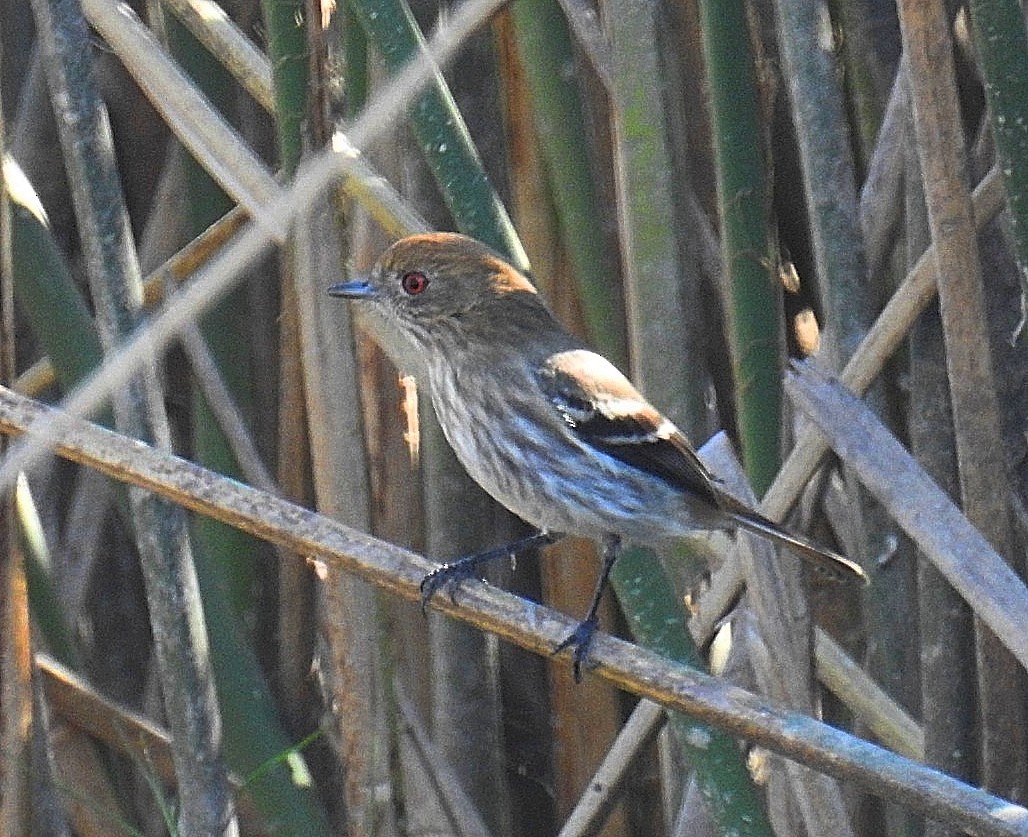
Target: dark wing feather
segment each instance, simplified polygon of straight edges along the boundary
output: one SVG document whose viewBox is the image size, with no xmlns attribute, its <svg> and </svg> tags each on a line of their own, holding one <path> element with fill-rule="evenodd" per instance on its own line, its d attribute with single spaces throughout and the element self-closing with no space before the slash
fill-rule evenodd
<svg viewBox="0 0 1028 837">
<path fill-rule="evenodd" d="M 544 393 L 559 412 L 568 426 L 582 439 L 602 451 L 632 466 L 653 474 L 683 490 L 708 500 L 712 505 L 719 506 L 721 493 L 715 486 L 715 479 L 702 463 L 684 435 L 652 406 L 618 370 L 603 357 L 583 349 L 551 355 L 538 375 Z"/>
</svg>

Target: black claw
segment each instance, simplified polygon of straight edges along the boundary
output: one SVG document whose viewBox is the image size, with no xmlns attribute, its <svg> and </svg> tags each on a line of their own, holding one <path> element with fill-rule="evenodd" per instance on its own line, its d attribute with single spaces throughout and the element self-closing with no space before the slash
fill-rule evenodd
<svg viewBox="0 0 1028 837">
<path fill-rule="evenodd" d="M 456 605 L 456 596 L 457 590 L 463 581 L 474 576 L 474 567 L 465 565 L 459 562 L 442 565 L 424 577 L 421 582 L 420 587 L 421 596 L 420 601 L 422 612 L 426 614 L 430 601 L 439 590 L 448 590 L 451 602 Z"/>
<path fill-rule="evenodd" d="M 590 646 L 597 628 L 597 619 L 589 618 L 580 623 L 571 634 L 556 647 L 553 654 L 557 654 L 568 648 L 572 648 L 572 664 L 574 681 L 577 683 L 581 682 L 582 669 L 587 666 Z"/>
</svg>

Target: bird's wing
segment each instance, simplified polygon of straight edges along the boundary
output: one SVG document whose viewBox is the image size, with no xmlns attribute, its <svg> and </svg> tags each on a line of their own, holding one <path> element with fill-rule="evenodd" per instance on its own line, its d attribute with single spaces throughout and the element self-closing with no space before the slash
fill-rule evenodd
<svg viewBox="0 0 1028 837">
<path fill-rule="evenodd" d="M 723 489 L 703 464 L 684 435 L 652 406 L 613 365 L 601 356 L 584 350 L 572 350 L 551 355 L 539 370 L 538 380 L 542 390 L 571 430 L 584 442 L 630 465 L 658 476 L 679 488 L 707 501 L 739 526 L 784 544 L 839 579 L 869 581 L 858 564 L 787 530 L 751 509 Z"/>
<path fill-rule="evenodd" d="M 544 393 L 562 417 L 567 426 L 585 442 L 630 465 L 657 475 L 672 484 L 720 506 L 722 493 L 715 485 L 716 480 L 703 464 L 684 435 L 643 397 L 619 370 L 602 356 L 586 350 L 572 350 L 551 355 L 539 370 L 538 381 Z"/>
</svg>

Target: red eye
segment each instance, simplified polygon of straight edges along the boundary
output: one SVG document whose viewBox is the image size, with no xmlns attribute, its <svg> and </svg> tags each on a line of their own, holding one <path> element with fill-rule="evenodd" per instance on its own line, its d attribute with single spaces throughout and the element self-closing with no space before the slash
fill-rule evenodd
<svg viewBox="0 0 1028 837">
<path fill-rule="evenodd" d="M 426 290 L 430 282 L 428 278 L 422 272 L 412 271 L 404 274 L 401 280 L 401 285 L 404 291 L 409 295 L 416 295 L 421 293 Z"/>
</svg>

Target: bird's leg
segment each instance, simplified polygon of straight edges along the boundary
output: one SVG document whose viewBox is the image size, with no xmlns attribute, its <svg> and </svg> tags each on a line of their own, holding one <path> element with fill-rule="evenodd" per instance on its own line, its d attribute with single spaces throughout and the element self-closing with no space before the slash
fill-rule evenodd
<svg viewBox="0 0 1028 837">
<path fill-rule="evenodd" d="M 573 673 L 575 682 L 580 683 L 582 667 L 588 660 L 589 647 L 598 625 L 597 611 L 604 592 L 608 584 L 610 574 L 616 560 L 620 553 L 620 537 L 611 534 L 605 539 L 602 558 L 603 562 L 588 610 L 585 618 L 567 638 L 557 646 L 553 653 L 556 654 L 567 648 L 572 648 Z"/>
<path fill-rule="evenodd" d="M 530 549 L 554 543 L 561 538 L 561 534 L 540 531 L 524 537 L 510 544 L 461 558 L 442 565 L 424 577 L 420 586 L 422 611 L 425 612 L 432 597 L 441 589 L 449 589 L 451 601 L 456 605 L 456 591 L 462 581 L 474 577 L 476 569 L 481 565 L 492 561 L 514 557 Z"/>
</svg>

